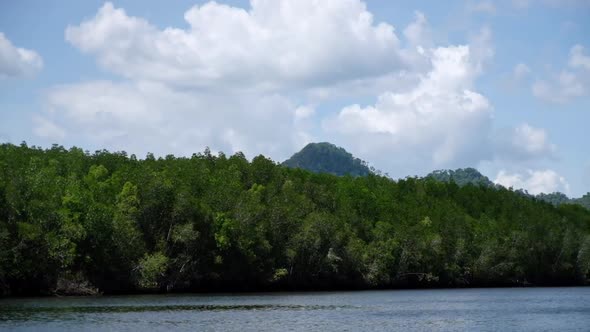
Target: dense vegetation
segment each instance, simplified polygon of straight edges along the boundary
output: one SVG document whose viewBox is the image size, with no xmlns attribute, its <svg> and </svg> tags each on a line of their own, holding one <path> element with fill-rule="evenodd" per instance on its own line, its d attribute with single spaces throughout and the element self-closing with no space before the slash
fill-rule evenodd
<svg viewBox="0 0 590 332">
<path fill-rule="evenodd" d="M 467 168 L 461 169 L 462 168 L 454 170 L 437 170 L 430 173 L 425 177 L 436 179 L 435 180 L 443 182 L 455 182 L 458 186 L 463 186 L 468 184 L 481 185 L 493 187 L 494 183 L 485 176 L 483 175 L 477 170 L 473 168 Z"/>
<path fill-rule="evenodd" d="M 507 285 L 588 284 L 590 265 L 590 212 L 578 206 L 565 204 L 556 207 L 506 189 L 441 182 L 431 179 L 408 178 L 396 181 L 373 174 L 362 177 L 339 177 L 280 166 L 260 155 L 249 162 L 242 154 L 214 156 L 208 151 L 185 158 L 148 156 L 142 161 L 126 154 L 101 151 L 91 154 L 77 148 L 65 149 L 59 145 L 48 149 L 0 144 L 0 289 L 4 294 L 47 293 L 97 287 L 104 292 L 258 289 L 283 289 L 381 287 L 440 287 Z"/>
<path fill-rule="evenodd" d="M 546 193 L 541 193 L 536 196 L 540 200 L 547 202 L 556 206 L 563 204 L 574 203 L 574 200 L 572 200 L 566 195 L 560 192 L 553 192 L 555 193 L 544 194 Z"/>
<path fill-rule="evenodd" d="M 299 168 L 316 173 L 326 173 L 341 176 L 347 175 L 356 176 L 366 176 L 372 172 L 366 162 L 354 157 L 344 149 L 336 146 L 330 143 L 322 142 L 324 143 L 311 143 L 307 145 L 300 151 L 296 153 L 290 158 L 282 163 L 282 165 L 293 168 Z"/>
<path fill-rule="evenodd" d="M 558 192 L 554 193 L 546 194 L 540 194 L 536 196 L 538 200 L 539 199 L 550 203 L 557 206 L 563 204 L 577 204 L 582 206 L 590 210 L 590 192 L 579 198 L 568 198 L 565 194 Z"/>
<path fill-rule="evenodd" d="M 498 186 L 477 170 L 473 168 L 464 168 L 466 169 L 446 170 L 437 170 L 432 172 L 427 175 L 427 178 L 432 178 L 438 181 L 447 182 L 454 182 L 460 186 L 464 186 L 468 184 L 481 185 L 492 187 Z M 563 204 L 576 204 L 584 207 L 590 210 L 590 192 L 580 198 L 570 198 L 566 195 L 560 192 L 548 193 L 550 194 L 541 193 L 536 195 L 532 195 L 522 189 L 518 189 L 517 192 L 528 197 L 547 202 L 556 206 Z"/>
</svg>

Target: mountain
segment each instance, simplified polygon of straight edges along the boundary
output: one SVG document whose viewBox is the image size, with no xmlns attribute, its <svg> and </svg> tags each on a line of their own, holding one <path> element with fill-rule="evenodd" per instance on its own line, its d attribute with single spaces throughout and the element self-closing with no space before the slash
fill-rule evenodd
<svg viewBox="0 0 590 332">
<path fill-rule="evenodd" d="M 462 168 L 454 170 L 437 170 L 430 173 L 425 178 L 432 178 L 438 181 L 447 182 L 453 181 L 460 186 L 471 184 L 489 186 L 498 186 L 477 170 L 473 168 Z M 580 198 L 570 198 L 566 195 L 560 192 L 548 193 L 550 194 L 541 193 L 537 195 L 532 195 L 521 189 L 515 191 L 529 197 L 533 197 L 539 200 L 547 202 L 555 206 L 558 206 L 562 204 L 575 204 L 580 205 L 590 210 L 590 192 Z"/>
<path fill-rule="evenodd" d="M 487 178 L 487 177 L 483 175 L 477 170 L 473 168 L 462 168 L 454 170 L 437 170 L 430 173 L 425 178 L 432 178 L 438 181 L 445 182 L 449 182 L 453 181 L 460 186 L 471 184 L 489 186 L 494 186 L 494 183 Z"/>
<path fill-rule="evenodd" d="M 550 203 L 556 206 L 563 204 L 576 204 L 584 207 L 585 208 L 590 210 L 590 192 L 580 198 L 568 198 L 565 194 L 558 192 L 554 192 L 556 193 L 544 194 L 542 193 L 536 196 L 537 199 Z"/>
<path fill-rule="evenodd" d="M 327 173 L 341 176 L 345 175 L 358 176 L 365 176 L 373 172 L 367 165 L 367 163 L 355 157 L 344 149 L 328 142 L 322 142 L 320 143 L 311 143 L 305 146 L 304 148 L 282 163 L 282 165 L 292 168 L 301 168 L 316 173 Z"/>
</svg>

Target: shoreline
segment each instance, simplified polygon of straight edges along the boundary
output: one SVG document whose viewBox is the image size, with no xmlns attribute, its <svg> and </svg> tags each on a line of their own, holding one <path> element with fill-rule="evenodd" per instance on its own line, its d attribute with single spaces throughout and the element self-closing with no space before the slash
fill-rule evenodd
<svg viewBox="0 0 590 332">
<path fill-rule="evenodd" d="M 167 296 L 184 295 L 188 296 L 209 295 L 240 295 L 263 294 L 302 294 L 325 293 L 337 293 L 348 292 L 352 293 L 361 292 L 386 291 L 426 291 L 449 290 L 488 289 L 535 289 L 558 288 L 585 288 L 590 287 L 590 285 L 565 285 L 498 285 L 486 286 L 482 285 L 459 287 L 422 287 L 356 288 L 318 288 L 296 289 L 264 289 L 238 290 L 222 290 L 216 289 L 192 291 L 169 291 L 169 292 L 155 291 L 107 292 L 109 293 L 100 292 L 96 294 L 89 294 L 85 295 L 81 294 L 28 294 L 6 295 L 0 296 L 0 300 L 8 299 L 45 298 L 92 298 L 107 297 L 144 296 L 158 295 Z"/>
</svg>

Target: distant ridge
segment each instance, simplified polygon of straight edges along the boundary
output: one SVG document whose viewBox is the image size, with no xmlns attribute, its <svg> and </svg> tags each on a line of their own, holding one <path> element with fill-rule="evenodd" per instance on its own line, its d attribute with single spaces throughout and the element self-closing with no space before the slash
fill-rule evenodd
<svg viewBox="0 0 590 332">
<path fill-rule="evenodd" d="M 372 173 L 371 169 L 367 165 L 367 163 L 355 157 L 344 149 L 328 142 L 322 142 L 318 143 L 310 143 L 281 164 L 291 168 L 301 168 L 316 173 L 327 173 L 340 176 L 346 175 L 357 176 L 365 176 Z"/>
<path fill-rule="evenodd" d="M 445 182 L 455 182 L 457 185 L 462 186 L 469 184 L 489 186 L 491 187 L 495 185 L 489 178 L 480 173 L 477 169 L 473 168 L 461 168 L 454 170 L 437 170 L 430 173 L 425 177 L 432 178 L 438 181 Z"/>
<path fill-rule="evenodd" d="M 370 168 L 365 161 L 355 157 L 343 148 L 328 142 L 321 142 L 317 143 L 310 143 L 281 164 L 287 167 L 304 169 L 316 173 L 326 173 L 341 176 L 347 175 L 356 176 L 365 176 L 369 174 L 375 173 L 374 169 Z M 478 186 L 495 187 L 500 186 L 493 182 L 486 176 L 482 174 L 475 168 L 468 167 L 451 170 L 435 170 L 424 177 L 431 178 L 437 181 L 449 183 L 453 182 L 460 186 L 464 186 L 470 184 Z M 515 191 L 532 198 L 550 203 L 556 206 L 564 204 L 572 204 L 579 205 L 590 210 L 590 192 L 580 198 L 570 198 L 566 195 L 560 192 L 548 193 L 543 193 L 536 195 L 532 195 L 521 189 Z"/>
<path fill-rule="evenodd" d="M 445 182 L 454 182 L 460 186 L 464 186 L 468 184 L 481 185 L 492 187 L 497 186 L 487 177 L 480 173 L 477 169 L 471 168 L 461 168 L 454 170 L 437 170 L 430 173 L 425 178 L 431 178 L 438 181 Z M 590 192 L 580 198 L 570 198 L 566 195 L 560 192 L 546 193 L 541 193 L 537 195 L 532 195 L 523 190 L 516 190 L 524 195 L 535 198 L 539 200 L 547 202 L 555 206 L 558 206 L 562 204 L 576 204 L 590 210 Z"/>
<path fill-rule="evenodd" d="M 588 193 L 583 196 L 579 198 L 569 198 L 564 194 L 560 192 L 556 192 L 547 194 L 542 193 L 536 196 L 537 199 L 550 203 L 556 206 L 563 204 L 576 204 L 584 207 L 585 208 L 590 210 L 590 193 Z"/>
</svg>

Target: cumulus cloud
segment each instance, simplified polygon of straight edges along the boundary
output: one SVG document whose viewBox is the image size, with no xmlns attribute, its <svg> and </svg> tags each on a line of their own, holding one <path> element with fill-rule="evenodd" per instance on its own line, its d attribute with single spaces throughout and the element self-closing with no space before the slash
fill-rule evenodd
<svg viewBox="0 0 590 332">
<path fill-rule="evenodd" d="M 428 47 L 432 46 L 432 33 L 425 15 L 419 11 L 415 11 L 415 20 L 408 25 L 403 31 L 403 33 L 406 39 L 412 46 L 419 47 Z"/>
<path fill-rule="evenodd" d="M 474 57 L 469 46 L 461 46 L 441 47 L 431 50 L 432 71 L 422 77 L 418 85 L 408 91 L 397 92 L 393 91 L 382 93 L 375 105 L 364 107 L 353 105 L 346 107 L 336 116 L 325 121 L 323 125 L 326 130 L 336 135 L 349 146 L 374 160 L 378 160 L 395 168 L 403 167 L 405 172 L 411 169 L 425 170 L 433 167 L 446 167 L 478 161 L 486 151 L 492 109 L 488 100 L 482 95 L 472 90 L 473 81 L 480 70 L 480 59 Z"/>
<path fill-rule="evenodd" d="M 140 151 L 147 149 L 183 153 L 200 149 L 206 145 L 218 150 L 264 153 L 280 160 L 314 138 L 315 101 L 345 94 L 374 94 L 385 86 L 415 82 L 420 73 L 414 70 L 425 62 L 413 60 L 426 57 L 413 50 L 403 49 L 390 24 L 374 22 L 364 3 L 358 0 L 300 1 L 254 0 L 247 10 L 211 2 L 190 8 L 184 16 L 189 28 L 170 27 L 161 29 L 142 18 L 132 16 L 110 3 L 104 3 L 95 16 L 76 25 L 67 26 L 65 39 L 83 52 L 96 57 L 99 65 L 123 78 L 123 82 L 103 81 L 58 86 L 46 92 L 46 100 L 52 118 L 63 125 L 66 132 L 86 135 L 97 146 Z M 414 36 L 426 42 L 427 33 L 416 30 Z M 416 23 L 425 26 L 425 18 L 417 13 Z M 146 131 L 154 138 L 143 139 Z"/>
<path fill-rule="evenodd" d="M 538 80 L 533 84 L 532 89 L 533 95 L 542 100 L 555 103 L 564 103 L 576 98 L 588 95 L 590 91 L 590 56 L 586 55 L 584 47 L 580 45 L 576 45 L 571 48 L 568 62 L 569 68 L 563 70 L 550 80 Z"/>
<path fill-rule="evenodd" d="M 81 84 L 66 85 L 55 87 L 47 92 L 46 99 L 50 109 L 49 115 L 60 118 L 66 125 L 65 130 L 91 139 L 95 145 L 108 148 L 130 150 L 137 153 L 155 152 L 163 154 L 174 153 L 185 155 L 201 150 L 206 146 L 229 153 L 242 151 L 251 156 L 261 153 L 282 158 L 286 157 L 285 150 L 292 150 L 300 138 L 305 135 L 300 124 L 292 119 L 299 117 L 313 117 L 313 111 L 299 107 L 286 98 L 278 95 L 239 94 L 229 98 L 222 93 L 177 90 L 160 83 L 148 82 L 135 82 L 115 83 L 108 81 L 94 81 Z"/>
<path fill-rule="evenodd" d="M 25 77 L 33 75 L 39 71 L 43 66 L 43 62 L 41 57 L 35 51 L 17 47 L 0 31 L 0 79 L 2 78 Z"/>
<path fill-rule="evenodd" d="M 284 0 L 253 0 L 249 10 L 211 2 L 190 8 L 183 16 L 190 27 L 186 29 L 173 28 L 159 29 L 142 18 L 130 16 L 122 9 L 106 3 L 93 18 L 67 28 L 65 39 L 84 52 L 96 55 L 99 62 L 104 68 L 128 78 L 140 80 L 153 80 L 176 85 L 203 87 L 263 88 L 271 89 L 288 85 L 322 85 L 390 72 L 404 66 L 400 53 L 399 41 L 391 24 L 375 23 L 372 15 L 361 0 L 292 1 Z"/>
<path fill-rule="evenodd" d="M 530 170 L 530 169 L 523 173 L 510 173 L 505 170 L 501 170 L 496 177 L 494 182 L 508 188 L 521 189 L 527 190 L 531 194 L 536 195 L 540 193 L 550 193 L 558 191 L 569 194 L 570 188 L 569 184 L 564 177 L 554 171 L 549 169 L 543 170 Z"/>
<path fill-rule="evenodd" d="M 495 138 L 495 150 L 496 158 L 504 160 L 522 161 L 549 158 L 553 158 L 557 150 L 556 145 L 550 142 L 547 132 L 541 128 L 536 128 L 525 123 L 511 129 L 500 130 Z"/>
<path fill-rule="evenodd" d="M 107 2 L 100 8 L 95 16 L 76 25 L 67 26 L 65 39 L 84 53 L 95 56 L 99 65 L 123 78 L 122 82 L 103 81 L 59 86 L 49 90 L 46 95 L 46 101 L 53 117 L 63 123 L 66 132 L 83 133 L 99 146 L 143 151 L 147 149 L 188 154 L 207 145 L 215 149 L 229 152 L 264 153 L 278 159 L 285 158 L 297 148 L 313 139 L 315 110 L 311 102 L 296 102 L 314 95 L 330 96 L 352 87 L 380 86 L 400 76 L 400 70 L 410 66 L 391 25 L 376 22 L 360 0 L 296 1 L 252 0 L 248 10 L 212 2 L 190 8 L 184 16 L 189 28 L 170 27 L 161 29 L 142 18 L 133 16 Z"/>
<path fill-rule="evenodd" d="M 212 150 L 230 153 L 242 151 L 251 156 L 262 153 L 276 160 L 284 159 L 310 141 L 327 140 L 343 146 L 391 174 L 401 176 L 442 167 L 463 167 L 494 158 L 493 107 L 486 97 L 475 90 L 475 83 L 494 54 L 491 30 L 486 28 L 468 38 L 468 44 L 436 46 L 426 16 L 416 11 L 414 21 L 402 30 L 402 41 L 398 39 L 391 24 L 375 22 L 361 0 L 293 1 L 252 0 L 247 10 L 211 2 L 191 8 L 184 14 L 188 28 L 159 28 L 142 18 L 133 16 L 107 2 L 95 16 L 66 29 L 66 39 L 82 52 L 96 58 L 98 64 L 116 75 L 118 81 L 93 81 L 55 86 L 45 92 L 46 111 L 34 121 L 37 136 L 71 139 L 94 147 L 128 151 L 132 153 L 189 154 L 209 146 Z M 536 128 L 521 129 L 521 138 L 506 142 L 515 155 L 526 154 L 531 158 L 551 150 L 551 144 Z M 349 105 L 334 113 L 322 107 L 322 103 L 345 97 L 349 100 L 374 98 L 379 96 L 373 106 Z"/>
</svg>

